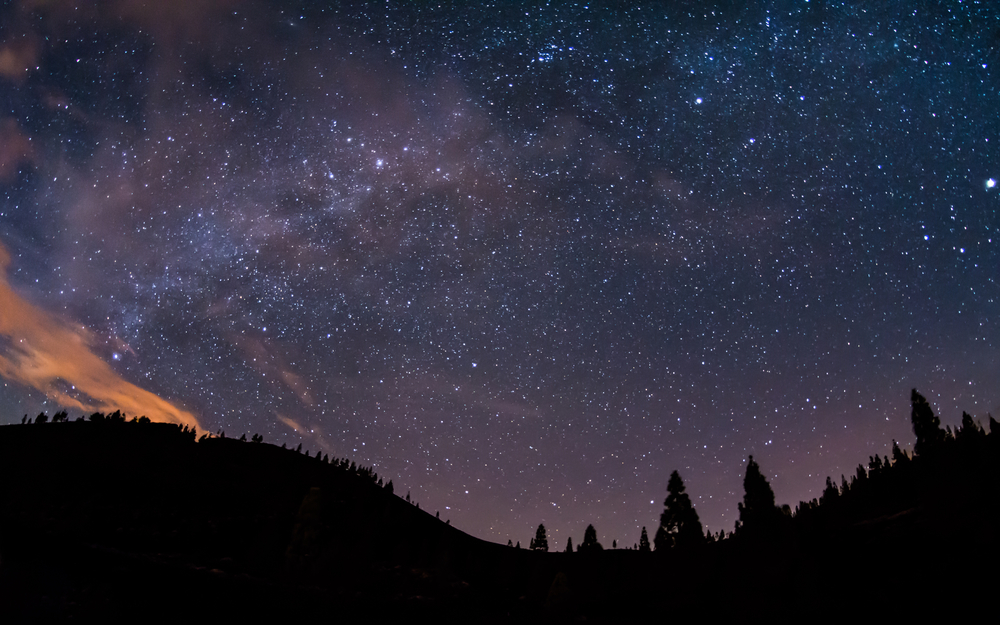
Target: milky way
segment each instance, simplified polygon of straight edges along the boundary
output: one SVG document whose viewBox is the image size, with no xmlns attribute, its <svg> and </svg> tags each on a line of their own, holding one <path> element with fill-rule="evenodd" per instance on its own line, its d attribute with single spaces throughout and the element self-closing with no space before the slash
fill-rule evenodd
<svg viewBox="0 0 1000 625">
<path fill-rule="evenodd" d="M 72 3 L 22 0 L 0 8 L 0 244 L 11 256 L 0 304 L 0 421 L 19 422 L 23 413 L 110 406 L 126 394 L 155 414 L 233 436 L 246 433 L 370 465 L 426 508 L 483 539 L 527 542 L 541 522 L 558 548 L 593 522 L 603 543 L 637 543 L 641 526 L 656 527 L 670 471 L 678 469 L 707 528 L 732 530 L 747 456 L 753 453 L 784 504 L 818 497 L 827 475 L 837 477 L 898 441 L 911 447 L 908 394 L 916 386 L 951 425 L 965 409 L 981 420 L 1000 411 L 1000 362 L 997 357 L 1000 142 L 1000 18 L 983 3 L 957 0 L 906 10 L 888 3 L 779 2 L 638 4 L 631 7 L 384 4 L 213 1 Z M 87 382 L 78 364 L 101 370 L 101 384 Z"/>
</svg>

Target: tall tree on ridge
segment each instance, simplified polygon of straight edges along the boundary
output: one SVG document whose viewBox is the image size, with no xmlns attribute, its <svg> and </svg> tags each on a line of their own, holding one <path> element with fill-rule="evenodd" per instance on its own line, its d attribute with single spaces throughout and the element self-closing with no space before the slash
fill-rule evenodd
<svg viewBox="0 0 1000 625">
<path fill-rule="evenodd" d="M 669 538 L 671 545 L 684 548 L 704 543 L 705 539 L 699 518 L 687 494 L 679 473 L 675 470 L 671 475 L 667 485 L 668 495 L 664 503 L 665 507 L 660 520 L 661 524 Z"/>
<path fill-rule="evenodd" d="M 545 528 L 543 524 L 540 524 L 536 530 L 536 534 L 531 543 L 531 549 L 541 551 L 548 552 L 549 548 Z"/>
<path fill-rule="evenodd" d="M 759 533 L 773 526 L 780 514 L 776 507 L 774 494 L 767 480 L 760 471 L 759 465 L 754 461 L 752 454 L 749 458 L 744 481 L 744 501 L 738 504 L 741 528 L 748 533 Z"/>
<path fill-rule="evenodd" d="M 603 546 L 597 541 L 596 531 L 592 524 L 586 528 L 583 540 L 578 549 L 579 552 L 584 552 L 603 551 Z"/>
<path fill-rule="evenodd" d="M 945 434 L 940 425 L 940 420 L 934 413 L 925 398 L 914 389 L 911 393 L 911 401 L 912 405 L 911 420 L 916 439 L 914 450 L 917 455 L 926 455 L 934 452 L 942 445 L 945 439 Z"/>
</svg>

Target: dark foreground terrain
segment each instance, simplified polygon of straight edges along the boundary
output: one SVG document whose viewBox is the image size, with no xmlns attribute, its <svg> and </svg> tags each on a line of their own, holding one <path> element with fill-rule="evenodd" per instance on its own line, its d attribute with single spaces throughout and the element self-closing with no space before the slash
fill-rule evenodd
<svg viewBox="0 0 1000 625">
<path fill-rule="evenodd" d="M 465 534 L 390 492 L 370 471 L 267 444 L 223 438 L 195 439 L 194 434 L 171 425 L 113 419 L 0 426 L 0 622 L 192 622 L 397 620 L 468 622 L 558 622 L 669 621 L 723 617 L 823 621 L 865 617 L 967 614 L 984 607 L 992 616 L 998 593 L 998 437 L 979 430 L 949 437 L 933 454 L 873 462 L 849 483 L 749 531 L 695 548 L 664 551 L 605 550 L 589 553 L 546 553 L 488 543 Z"/>
</svg>

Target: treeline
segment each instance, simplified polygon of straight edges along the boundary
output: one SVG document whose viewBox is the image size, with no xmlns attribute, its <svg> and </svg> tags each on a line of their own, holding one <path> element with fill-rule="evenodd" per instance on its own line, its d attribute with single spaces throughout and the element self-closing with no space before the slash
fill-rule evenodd
<svg viewBox="0 0 1000 625">
<path fill-rule="evenodd" d="M 313 458 L 319 462 L 372 483 L 387 490 L 391 494 L 395 490 L 391 479 L 385 484 L 372 467 L 361 466 L 346 458 L 331 457 L 317 450 L 313 457 L 308 450 L 303 451 L 301 443 L 297 448 L 290 450 L 309 458 Z M 153 423 L 147 416 L 135 416 L 129 419 L 120 410 L 109 414 L 94 412 L 89 417 L 81 415 L 74 422 L 88 422 L 104 426 L 118 426 L 128 424 L 140 426 L 149 425 Z M 67 411 L 59 411 L 50 418 L 45 412 L 41 412 L 33 420 L 25 414 L 21 421 L 21 425 L 38 425 L 50 423 L 66 423 L 70 421 Z M 197 433 L 195 428 L 184 425 L 159 423 L 158 427 L 174 428 L 186 438 L 195 441 Z M 202 442 L 213 439 L 227 439 L 226 434 L 222 429 L 213 434 L 206 433 L 196 440 Z M 263 436 L 256 432 L 250 439 L 251 443 L 263 443 Z M 229 439 L 247 443 L 246 433 L 238 439 Z M 409 492 L 405 500 L 410 502 Z M 288 449 L 284 443 L 280 447 Z"/>
<path fill-rule="evenodd" d="M 839 483 L 828 477 L 821 497 L 798 503 L 794 510 L 788 504 L 777 506 L 771 486 L 751 454 L 748 459 L 744 479 L 744 499 L 738 504 L 739 518 L 732 533 L 704 531 L 678 471 L 674 471 L 669 478 L 664 508 L 651 543 L 645 526 L 631 549 L 662 552 L 675 549 L 687 550 L 718 541 L 733 540 L 742 543 L 756 543 L 805 538 L 867 521 L 906 514 L 917 506 L 930 494 L 944 500 L 989 501 L 997 497 L 1000 484 L 1000 425 L 989 415 L 988 431 L 964 411 L 958 429 L 944 428 L 924 397 L 914 389 L 911 393 L 911 421 L 916 439 L 913 454 L 906 453 L 894 440 L 891 455 L 871 455 L 867 464 L 859 464 L 851 478 L 841 475 Z M 594 529 L 590 524 L 577 551 L 600 550 Z M 539 525 L 530 549 L 548 551 L 544 525 Z M 573 551 L 572 538 L 568 538 L 566 551 Z"/>
</svg>

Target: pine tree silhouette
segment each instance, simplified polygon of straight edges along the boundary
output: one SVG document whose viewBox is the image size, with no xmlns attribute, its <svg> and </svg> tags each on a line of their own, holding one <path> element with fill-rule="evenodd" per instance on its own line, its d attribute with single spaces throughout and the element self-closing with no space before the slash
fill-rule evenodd
<svg viewBox="0 0 1000 625">
<path fill-rule="evenodd" d="M 892 462 L 893 466 L 898 464 L 907 462 L 909 458 L 906 453 L 901 450 L 897 442 L 893 438 L 892 457 Z"/>
<path fill-rule="evenodd" d="M 774 493 L 767 480 L 760 471 L 759 466 L 750 455 L 748 461 L 747 469 L 744 480 L 744 501 L 738 504 L 741 530 L 751 535 L 769 532 L 773 528 L 781 512 L 775 507 Z"/>
<path fill-rule="evenodd" d="M 568 536 L 565 552 L 568 553 L 572 553 L 573 549 L 572 538 Z"/>
<path fill-rule="evenodd" d="M 687 494 L 679 473 L 675 470 L 671 475 L 667 485 L 668 495 L 664 503 L 665 508 L 661 516 L 660 522 L 668 537 L 668 546 L 688 547 L 700 544 L 704 542 L 703 530 L 698 516 Z"/>
<path fill-rule="evenodd" d="M 531 549 L 541 551 L 548 552 L 549 548 L 545 528 L 543 524 L 540 524 L 537 529 L 535 537 L 532 542 Z"/>
<path fill-rule="evenodd" d="M 641 534 L 638 546 L 639 551 L 649 552 L 651 550 L 646 528 L 647 527 L 643 526 L 641 532 Z"/>
<path fill-rule="evenodd" d="M 603 546 L 597 541 L 596 531 L 592 524 L 587 527 L 585 531 L 583 540 L 578 549 L 579 552 L 588 552 L 603 551 Z"/>
<path fill-rule="evenodd" d="M 673 546 L 673 540 L 664 527 L 660 525 L 655 533 L 653 541 L 653 547 L 656 552 L 665 551 Z"/>
<path fill-rule="evenodd" d="M 911 420 L 916 439 L 914 450 L 917 455 L 925 455 L 933 453 L 942 445 L 945 439 L 945 433 L 940 427 L 940 421 L 923 396 L 913 389 L 911 393 L 911 401 L 912 405 Z"/>
<path fill-rule="evenodd" d="M 840 493 L 838 488 L 833 482 L 831 477 L 827 476 L 826 483 L 821 499 L 822 504 L 829 505 L 839 497 Z"/>
<path fill-rule="evenodd" d="M 960 429 L 956 432 L 956 439 L 961 442 L 966 444 L 970 444 L 985 437 L 985 432 L 973 419 L 971 415 L 963 411 L 961 425 Z"/>
</svg>

